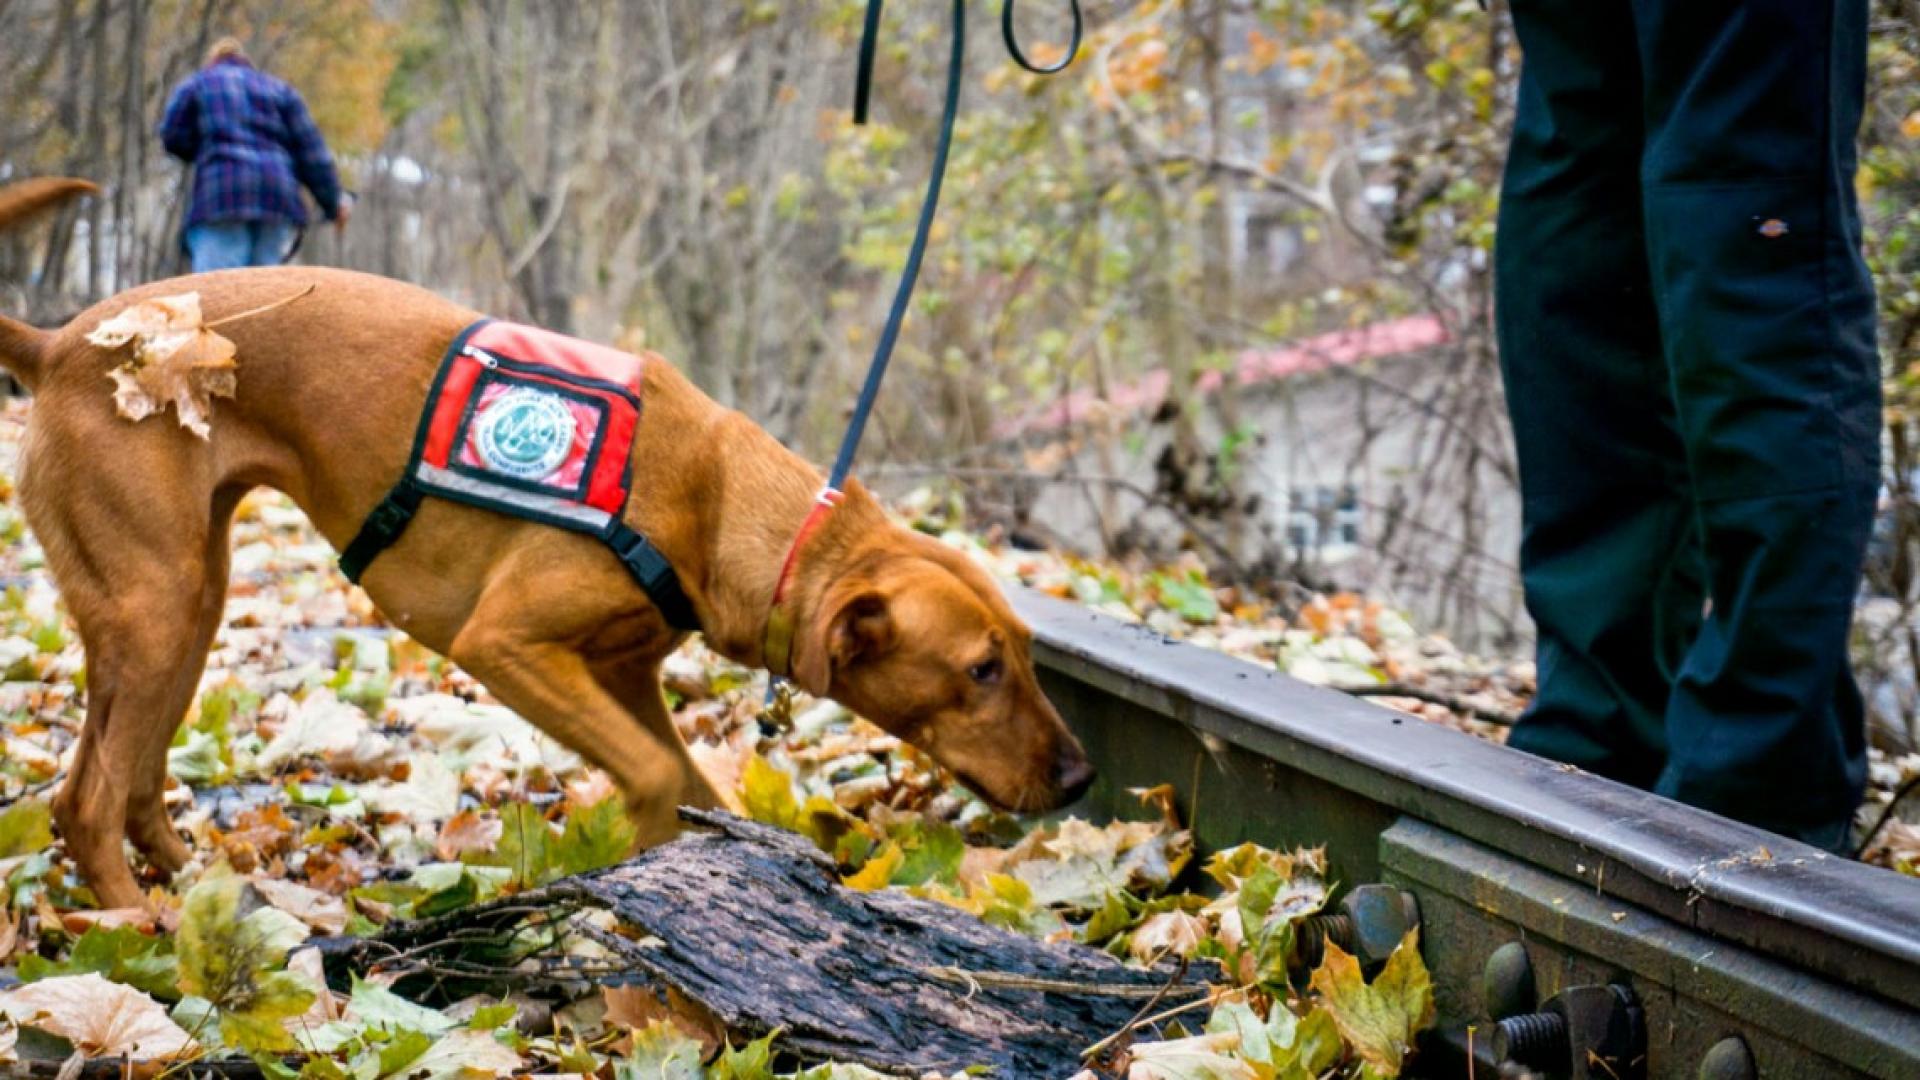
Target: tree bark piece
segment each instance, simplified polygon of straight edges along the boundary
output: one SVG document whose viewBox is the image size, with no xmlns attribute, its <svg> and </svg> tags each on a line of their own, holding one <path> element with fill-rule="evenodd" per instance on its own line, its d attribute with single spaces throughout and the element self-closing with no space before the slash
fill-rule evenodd
<svg viewBox="0 0 1920 1080">
<path fill-rule="evenodd" d="M 563 880 L 550 887 L 388 932 L 383 946 L 409 952 L 460 926 L 498 925 L 494 909 L 601 907 L 642 938 L 595 934 L 631 971 L 599 981 L 645 985 L 664 995 L 668 987 L 701 1006 L 737 1036 L 754 1037 L 780 1029 L 776 1047 L 809 1060 L 836 1060 L 907 1075 L 991 1065 L 997 1077 L 1061 1078 L 1078 1071 L 1080 1050 L 1125 1026 L 1151 1002 L 1172 1003 L 1205 993 L 1205 987 L 1181 982 L 1171 964 L 1149 971 L 1127 967 L 1101 951 L 1073 944 L 1049 944 L 989 925 L 957 909 L 893 892 L 860 892 L 840 886 L 832 863 L 798 835 L 721 814 L 686 810 L 683 815 L 704 829 L 608 869 Z"/>
</svg>

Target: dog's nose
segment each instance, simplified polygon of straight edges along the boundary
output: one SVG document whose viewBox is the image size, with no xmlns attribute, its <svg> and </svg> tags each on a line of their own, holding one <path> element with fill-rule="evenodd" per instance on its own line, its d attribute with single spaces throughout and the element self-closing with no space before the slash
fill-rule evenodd
<svg viewBox="0 0 1920 1080">
<path fill-rule="evenodd" d="M 1061 805 L 1068 805 L 1078 801 L 1086 793 L 1097 777 L 1097 771 L 1083 755 L 1077 752 L 1060 755 L 1056 762 L 1055 781 Z"/>
</svg>

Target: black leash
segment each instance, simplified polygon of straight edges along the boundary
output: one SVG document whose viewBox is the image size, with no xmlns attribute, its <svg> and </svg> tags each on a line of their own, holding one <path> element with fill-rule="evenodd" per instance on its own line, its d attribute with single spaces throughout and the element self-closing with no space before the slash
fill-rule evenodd
<svg viewBox="0 0 1920 1080">
<path fill-rule="evenodd" d="M 913 241 L 882 333 L 833 465 L 814 510 L 794 542 L 775 588 L 773 610 L 769 612 L 766 652 L 773 651 L 775 639 L 781 639 L 780 651 L 790 659 L 792 626 L 782 621 L 781 595 L 798 547 L 817 519 L 837 504 L 900 333 L 927 247 L 948 161 L 960 100 L 965 54 L 966 0 L 953 0 L 953 29 L 943 111 L 934 158 Z M 885 0 L 868 0 L 858 61 L 853 120 L 856 125 L 866 125 L 871 101 L 872 76 Z M 1035 75 L 1050 75 L 1064 70 L 1077 56 L 1084 28 L 1079 0 L 1068 0 L 1072 19 L 1071 39 L 1063 58 L 1053 66 L 1036 66 L 1019 47 L 1014 26 L 1015 0 L 1004 0 L 1001 24 L 1004 42 L 1014 62 Z M 776 670 L 767 687 L 765 712 L 774 704 L 782 675 Z M 774 668 L 785 667 L 786 660 L 775 661 Z"/>
<path fill-rule="evenodd" d="M 966 0 L 953 0 L 953 31 L 943 113 L 931 171 L 914 238 L 881 336 L 877 343 L 866 378 L 827 481 L 829 490 L 839 491 L 845 481 L 900 333 L 927 247 L 947 165 L 959 104 L 965 53 Z M 1048 67 L 1034 64 L 1019 46 L 1014 24 L 1016 0 L 1004 0 L 1001 23 L 1003 40 L 1015 64 L 1036 75 L 1051 75 L 1066 69 L 1076 57 L 1082 40 L 1083 20 L 1079 0 L 1068 0 L 1072 19 L 1071 39 L 1062 60 Z M 869 0 L 860 48 L 853 117 L 858 126 L 868 121 L 873 71 L 884 0 Z"/>
</svg>

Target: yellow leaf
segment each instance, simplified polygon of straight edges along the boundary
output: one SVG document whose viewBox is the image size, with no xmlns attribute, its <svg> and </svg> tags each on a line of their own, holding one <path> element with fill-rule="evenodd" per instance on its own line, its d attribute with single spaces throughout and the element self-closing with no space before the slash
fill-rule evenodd
<svg viewBox="0 0 1920 1080">
<path fill-rule="evenodd" d="M 1910 139 L 1920 139 L 1920 110 L 1916 110 L 1905 117 L 1900 126 L 1901 135 Z"/>
<path fill-rule="evenodd" d="M 752 820 L 797 831 L 799 807 L 794 795 L 791 777 L 757 754 L 747 762 L 743 777 L 743 799 L 747 814 Z"/>
<path fill-rule="evenodd" d="M 1310 987 L 1321 996 L 1321 1002 L 1356 1054 L 1386 1078 L 1398 1076 L 1416 1034 L 1434 1022 L 1434 1004 L 1430 976 L 1418 953 L 1418 929 L 1409 932 L 1372 984 L 1365 983 L 1358 961 L 1333 942 L 1327 942 L 1325 960 L 1312 976 Z"/>
<path fill-rule="evenodd" d="M 875 891 L 887 887 L 894 873 L 903 863 L 905 854 L 899 845 L 890 841 L 875 853 L 859 871 L 842 879 L 845 886 L 860 891 Z"/>
</svg>

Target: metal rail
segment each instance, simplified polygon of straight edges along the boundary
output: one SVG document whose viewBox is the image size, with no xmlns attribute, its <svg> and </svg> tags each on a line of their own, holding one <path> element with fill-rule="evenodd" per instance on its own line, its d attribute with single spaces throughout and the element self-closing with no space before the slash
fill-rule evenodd
<svg viewBox="0 0 1920 1080">
<path fill-rule="evenodd" d="M 1631 983 L 1647 1005 L 1650 1077 L 1694 1077 L 1707 1040 L 1731 1033 L 1745 1038 L 1763 1077 L 1920 1077 L 1920 884 L 1618 784 L 1306 684 L 1223 654 L 1186 645 L 1039 593 L 1015 590 L 1014 606 L 1036 631 L 1035 655 L 1045 687 L 1103 771 L 1087 807 L 1116 813 L 1130 800 L 1126 788 L 1173 781 L 1203 850 L 1241 842 L 1326 844 L 1334 872 L 1343 884 L 1391 881 L 1414 891 L 1431 926 L 1422 943 L 1439 982 L 1442 1023 L 1486 1022 L 1475 976 L 1493 945 L 1523 940 L 1545 982 L 1563 986 L 1583 975 Z"/>
</svg>

